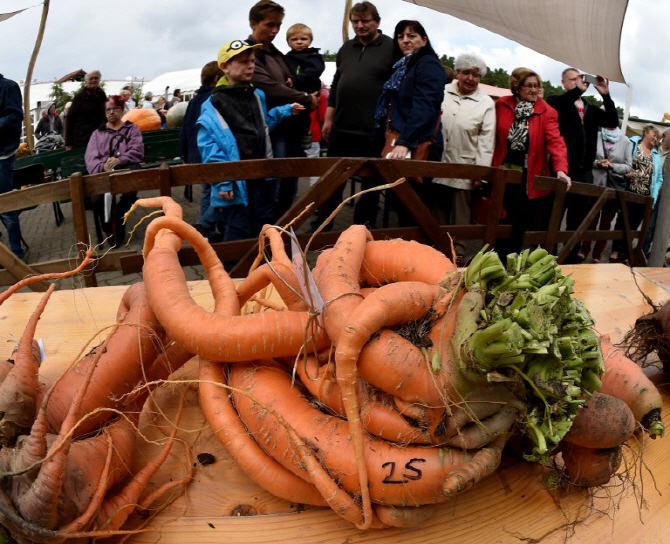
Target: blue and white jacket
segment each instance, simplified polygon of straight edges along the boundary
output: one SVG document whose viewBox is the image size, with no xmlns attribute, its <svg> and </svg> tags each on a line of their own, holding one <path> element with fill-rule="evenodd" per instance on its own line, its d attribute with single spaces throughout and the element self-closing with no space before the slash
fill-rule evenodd
<svg viewBox="0 0 670 544">
<path fill-rule="evenodd" d="M 196 123 L 197 131 L 197 142 L 203 163 L 235 161 L 241 160 L 235 137 L 228 124 L 212 103 L 210 96 L 202 106 L 201 113 Z M 245 179 L 232 182 L 230 181 L 212 183 L 210 203 L 211 207 L 220 207 L 239 204 L 248 205 L 248 197 Z M 286 118 L 291 116 L 292 112 L 290 104 L 279 106 L 267 111 L 265 96 L 262 90 L 255 88 L 254 92 L 265 121 L 265 133 L 266 151 L 265 158 L 272 158 L 272 151 L 269 131 Z M 233 191 L 234 196 L 233 200 L 223 200 L 218 193 L 224 191 Z"/>
</svg>

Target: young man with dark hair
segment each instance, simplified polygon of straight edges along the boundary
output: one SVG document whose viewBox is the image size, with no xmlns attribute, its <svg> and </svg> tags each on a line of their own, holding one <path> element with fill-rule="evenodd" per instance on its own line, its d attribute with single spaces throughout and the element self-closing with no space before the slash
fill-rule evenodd
<svg viewBox="0 0 670 544">
<path fill-rule="evenodd" d="M 383 34 L 379 28 L 381 19 L 375 6 L 369 2 L 359 2 L 351 8 L 349 18 L 356 36 L 342 45 L 336 56 L 336 71 L 329 94 L 328 107 L 322 133 L 324 139 L 328 141 L 328 157 L 379 157 L 384 146 L 384 135 L 375 133 L 374 111 L 384 84 L 392 73 L 394 47 L 394 40 Z M 379 193 L 373 192 L 362 196 L 357 201 L 354 214 L 354 222 L 374 227 L 378 209 Z M 314 230 L 335 209 L 342 199 L 343 185 L 318 210 L 312 226 Z M 378 184 L 378 180 L 367 178 L 362 188 L 368 188 Z"/>
<path fill-rule="evenodd" d="M 317 104 L 316 95 L 294 89 L 291 80 L 291 72 L 282 53 L 272 43 L 280 30 L 284 16 L 284 8 L 272 0 L 261 0 L 252 7 L 249 14 L 249 20 L 252 32 L 248 39 L 249 43 L 261 45 L 255 51 L 256 68 L 251 82 L 265 93 L 268 109 L 292 103 L 299 103 L 309 111 L 315 109 Z M 303 130 L 299 122 L 287 121 L 271 131 L 270 135 L 274 157 L 279 158 L 305 156 L 301 143 Z M 288 211 L 296 197 L 298 180 L 296 177 L 282 178 L 277 185 L 275 197 L 276 203 L 274 212 L 273 223 Z"/>
</svg>

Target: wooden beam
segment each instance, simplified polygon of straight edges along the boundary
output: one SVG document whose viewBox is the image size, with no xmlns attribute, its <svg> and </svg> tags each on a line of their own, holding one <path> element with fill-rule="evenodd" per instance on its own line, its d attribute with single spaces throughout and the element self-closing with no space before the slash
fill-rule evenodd
<svg viewBox="0 0 670 544">
<path fill-rule="evenodd" d="M 426 236 L 438 250 L 449 256 L 455 261 L 456 256 L 452 254 L 452 240 L 441 230 L 440 225 L 416 193 L 409 182 L 405 182 L 393 188 L 393 190 L 402 204 L 406 207 Z M 386 184 L 393 183 L 403 177 L 396 167 L 396 161 L 378 160 L 371 160 L 370 163 L 379 173 Z"/>
<path fill-rule="evenodd" d="M 27 276 L 36 275 L 38 272 L 29 266 L 22 260 L 17 257 L 9 248 L 0 242 L 0 264 L 13 279 L 8 284 L 14 284 Z M 43 292 L 48 289 L 49 283 L 45 281 L 41 281 L 28 285 L 28 288 L 37 292 Z"/>
<path fill-rule="evenodd" d="M 581 242 L 583 234 L 588 230 L 593 221 L 597 218 L 605 203 L 609 200 L 612 193 L 610 189 L 605 189 L 600 195 L 594 206 L 591 209 L 567 243 L 563 245 L 562 249 L 557 258 L 557 262 L 561 265 L 568 256 L 577 243 Z"/>
<path fill-rule="evenodd" d="M 544 241 L 544 247 L 548 252 L 553 254 L 556 245 L 558 232 L 560 228 L 565 206 L 565 198 L 567 191 L 567 183 L 559 183 L 556 187 L 551 215 L 545 240 Z M 535 185 L 537 188 L 540 176 L 536 176 L 535 181 Z"/>
<path fill-rule="evenodd" d="M 159 179 L 159 187 L 161 196 L 171 197 L 171 189 L 172 185 L 171 181 L 171 170 L 170 166 L 163 162 L 158 169 Z"/>
<path fill-rule="evenodd" d="M 82 258 L 85 248 L 91 245 L 90 237 L 88 232 L 86 214 L 84 199 L 84 183 L 81 173 L 74 173 L 70 179 L 70 189 L 72 204 L 72 211 L 75 236 L 80 252 L 80 258 Z M 95 275 L 94 262 L 93 265 L 88 267 L 83 273 L 86 287 L 97 287 L 97 280 Z"/>
<path fill-rule="evenodd" d="M 321 178 L 319 182 L 312 186 L 305 194 L 298 198 L 287 212 L 277 220 L 277 225 L 285 225 L 291 222 L 296 230 L 308 219 L 320 205 L 324 203 L 336 189 L 348 180 L 351 176 L 356 175 L 359 169 L 366 163 L 367 159 L 357 158 L 341 158 L 336 161 Z M 257 241 L 246 254 L 238 261 L 230 273 L 232 277 L 241 277 L 245 275 L 256 256 L 258 251 L 258 245 Z M 303 214 L 303 211 L 311 204 L 309 212 Z M 233 258 L 226 256 L 226 260 Z"/>
</svg>

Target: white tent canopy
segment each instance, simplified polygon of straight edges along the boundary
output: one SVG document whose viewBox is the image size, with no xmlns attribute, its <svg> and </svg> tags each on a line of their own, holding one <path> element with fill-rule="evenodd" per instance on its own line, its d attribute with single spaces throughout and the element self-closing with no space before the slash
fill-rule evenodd
<svg viewBox="0 0 670 544">
<path fill-rule="evenodd" d="M 489 30 L 519 43 L 558 61 L 592 74 L 597 74 L 618 82 L 625 82 L 621 69 L 619 53 L 621 33 L 628 0 L 408 0 L 404 1 L 427 7 L 453 16 Z"/>
</svg>

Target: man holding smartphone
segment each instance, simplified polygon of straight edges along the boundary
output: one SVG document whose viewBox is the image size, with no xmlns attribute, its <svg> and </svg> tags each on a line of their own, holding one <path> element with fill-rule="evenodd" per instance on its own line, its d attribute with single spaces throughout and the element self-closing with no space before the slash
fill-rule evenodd
<svg viewBox="0 0 670 544">
<path fill-rule="evenodd" d="M 566 68 L 562 74 L 562 85 L 565 90 L 564 94 L 548 97 L 547 102 L 558 112 L 560 132 L 566 143 L 569 169 L 568 174 L 572 181 L 593 183 L 592 167 L 595 159 L 598 132 L 600 128 L 615 128 L 619 125 L 618 113 L 609 92 L 608 80 L 600 76 L 595 77 L 580 73 L 576 68 Z M 576 230 L 579 225 L 588 212 L 591 204 L 589 199 L 583 196 L 568 194 L 566 198 L 567 215 L 566 220 L 568 230 Z M 580 98 L 590 85 L 589 79 L 602 98 L 604 109 L 589 104 Z M 579 244 L 577 244 L 565 262 L 570 263 L 581 262 L 578 256 Z"/>
</svg>

